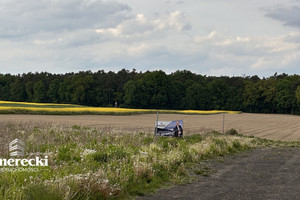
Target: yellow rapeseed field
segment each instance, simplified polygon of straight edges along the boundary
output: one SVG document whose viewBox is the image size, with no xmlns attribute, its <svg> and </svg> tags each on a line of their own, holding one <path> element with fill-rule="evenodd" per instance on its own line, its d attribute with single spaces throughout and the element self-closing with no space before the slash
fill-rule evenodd
<svg viewBox="0 0 300 200">
<path fill-rule="evenodd" d="M 1 104 L 19 104 L 20 106 L 25 105 L 32 105 L 47 106 L 76 106 L 78 105 L 68 104 L 63 104 L 47 103 L 38 103 L 26 102 L 22 102 L 6 101 L 0 101 L 0 107 L 1 106 L 2 106 Z"/>
<path fill-rule="evenodd" d="M 87 107 L 78 105 L 68 104 L 39 103 L 18 102 L 6 101 L 0 101 L 0 113 L 18 113 L 41 114 L 131 114 L 152 113 L 156 113 L 156 110 L 152 109 L 135 109 L 125 108 L 103 107 Z M 234 114 L 241 113 L 238 111 L 231 111 L 213 110 L 209 111 L 195 110 L 159 110 L 160 113 L 188 114 L 208 114 L 227 113 Z"/>
<path fill-rule="evenodd" d="M 177 113 L 188 114 L 209 114 L 224 113 L 234 114 L 238 114 L 241 112 L 239 111 L 232 111 L 216 110 L 207 110 L 209 111 L 201 110 L 180 110 L 182 111 L 177 111 Z"/>
</svg>

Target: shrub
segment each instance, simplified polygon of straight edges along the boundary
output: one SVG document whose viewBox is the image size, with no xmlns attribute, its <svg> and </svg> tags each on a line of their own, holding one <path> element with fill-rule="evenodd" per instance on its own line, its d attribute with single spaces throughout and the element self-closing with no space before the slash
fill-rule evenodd
<svg viewBox="0 0 300 200">
<path fill-rule="evenodd" d="M 227 131 L 226 132 L 225 134 L 228 135 L 238 135 L 238 132 L 234 129 L 233 128 Z"/>
<path fill-rule="evenodd" d="M 238 140 L 234 140 L 232 144 L 235 149 L 240 150 L 241 150 L 242 147 L 239 141 Z"/>
</svg>

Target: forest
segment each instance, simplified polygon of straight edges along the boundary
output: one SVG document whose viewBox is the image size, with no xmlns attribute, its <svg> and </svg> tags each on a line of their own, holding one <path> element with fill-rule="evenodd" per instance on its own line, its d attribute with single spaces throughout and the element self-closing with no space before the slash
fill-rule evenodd
<svg viewBox="0 0 300 200">
<path fill-rule="evenodd" d="M 46 72 L 36 73 L 30 72 L 16 75 L 8 74 L 0 74 L 0 100 L 16 101 L 23 102 L 78 104 L 80 105 L 106 107 L 113 106 L 132 108 L 173 109 L 218 110 L 233 110 L 254 113 L 269 113 L 300 114 L 300 75 L 279 74 L 275 73 L 273 76 L 261 78 L 257 76 L 241 76 L 233 77 L 223 76 L 219 77 L 196 74 L 186 70 L 177 71 L 167 75 L 164 71 L 154 71 L 138 72 L 134 69 L 130 70 L 123 69 L 117 72 L 99 70 L 98 72 L 82 71 L 76 73 L 54 74 Z"/>
</svg>

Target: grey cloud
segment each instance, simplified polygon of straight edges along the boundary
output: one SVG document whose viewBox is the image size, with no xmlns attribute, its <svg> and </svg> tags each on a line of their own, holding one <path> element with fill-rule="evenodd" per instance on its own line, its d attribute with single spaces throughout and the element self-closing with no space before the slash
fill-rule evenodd
<svg viewBox="0 0 300 200">
<path fill-rule="evenodd" d="M 169 12 L 162 15 L 157 16 L 154 18 L 146 18 L 143 14 L 139 14 L 134 18 L 127 20 L 113 28 L 101 29 L 97 29 L 96 32 L 100 35 L 108 40 L 114 40 L 112 41 L 120 40 L 128 42 L 146 41 L 147 40 L 157 38 L 161 39 L 170 36 L 170 34 L 175 35 L 184 35 L 186 31 L 189 31 L 192 27 L 190 23 L 187 20 L 184 14 L 180 11 L 172 11 L 174 12 Z"/>
<path fill-rule="evenodd" d="M 300 28 L 300 7 L 296 6 L 290 7 L 277 6 L 277 7 L 272 9 L 268 9 L 267 12 L 266 16 L 280 21 L 284 23 L 284 26 L 290 26 Z"/>
<path fill-rule="evenodd" d="M 64 48 L 70 48 L 75 47 L 92 45 L 99 42 L 103 41 L 103 38 L 94 32 L 94 31 L 82 29 L 83 30 L 77 30 L 70 32 L 69 31 L 63 32 L 59 34 L 45 33 L 36 34 L 32 40 L 35 45 L 38 45 L 50 48 L 57 48 L 55 49 Z"/>
<path fill-rule="evenodd" d="M 293 43 L 300 43 L 300 33 L 291 33 L 293 34 L 288 34 L 290 35 L 286 36 L 285 41 Z"/>
<path fill-rule="evenodd" d="M 51 32 L 82 29 L 92 29 L 113 26 L 119 23 L 123 20 L 129 17 L 127 12 L 131 9 L 128 5 L 112 1 L 105 1 L 99 0 L 94 1 L 80 0 L 72 1 L 68 0 L 60 1 L 43 0 L 45 1 L 35 0 L 30 0 L 24 1 L 12 0 L 0 3 L 0 21 L 1 25 L 0 32 L 0 36 L 5 37 L 16 37 L 43 31 L 46 32 L 50 31 Z"/>
<path fill-rule="evenodd" d="M 170 1 L 166 1 L 163 3 L 168 4 L 169 4 L 173 3 L 177 5 L 180 5 L 184 3 L 184 1 L 180 0 L 175 2 Z"/>
</svg>

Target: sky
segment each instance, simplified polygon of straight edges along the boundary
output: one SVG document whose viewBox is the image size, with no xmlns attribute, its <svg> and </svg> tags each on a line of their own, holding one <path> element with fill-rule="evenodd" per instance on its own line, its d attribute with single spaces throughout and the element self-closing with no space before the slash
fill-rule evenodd
<svg viewBox="0 0 300 200">
<path fill-rule="evenodd" d="M 300 70 L 300 0 L 204 0 L 121 0 L 0 0 L 0 73 L 20 74 L 30 72 L 41 72 L 62 73 L 84 71 L 88 70 L 95 71 L 101 70 L 117 72 L 122 69 L 144 71 L 162 70 L 167 73 L 171 73 L 177 70 L 189 70 L 198 74 L 217 76 L 248 76 L 257 75 L 261 77 L 269 77 L 276 73 L 299 74 Z"/>
</svg>

